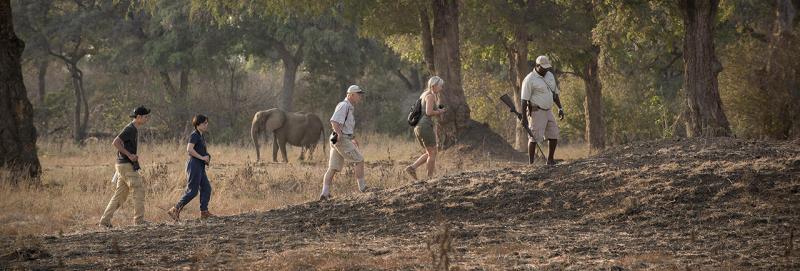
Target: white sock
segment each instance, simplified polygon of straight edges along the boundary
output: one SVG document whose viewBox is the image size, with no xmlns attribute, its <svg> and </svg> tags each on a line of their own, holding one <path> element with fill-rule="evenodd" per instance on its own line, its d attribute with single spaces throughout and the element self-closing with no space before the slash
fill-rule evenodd
<svg viewBox="0 0 800 271">
<path fill-rule="evenodd" d="M 358 181 L 359 191 L 364 192 L 364 191 L 366 187 L 366 183 L 364 178 L 359 178 Z"/>
<path fill-rule="evenodd" d="M 332 176 L 328 176 L 334 174 L 328 170 L 325 174 L 325 175 L 323 178 L 323 186 L 321 195 L 328 196 L 330 195 L 330 184 L 331 182 L 326 180 L 332 179 Z"/>
<path fill-rule="evenodd" d="M 324 182 L 323 185 L 322 191 L 321 195 L 327 196 L 330 195 L 330 189 L 329 184 Z"/>
</svg>

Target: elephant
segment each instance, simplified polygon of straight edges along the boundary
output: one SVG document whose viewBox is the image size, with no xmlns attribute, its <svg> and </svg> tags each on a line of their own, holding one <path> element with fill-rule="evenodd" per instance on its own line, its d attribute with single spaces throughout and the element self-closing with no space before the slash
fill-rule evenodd
<svg viewBox="0 0 800 271">
<path fill-rule="evenodd" d="M 300 112 L 286 112 L 277 108 L 256 112 L 252 120 L 251 135 L 256 151 L 257 161 L 260 160 L 260 150 L 259 139 L 262 137 L 266 139 L 267 132 L 273 132 L 273 162 L 277 162 L 277 153 L 280 148 L 284 162 L 288 162 L 286 150 L 286 143 L 295 146 L 301 147 L 301 153 L 299 159 L 304 161 L 304 153 L 308 151 L 308 158 L 312 159 L 317 143 L 325 138 L 325 132 L 322 122 L 318 116 L 312 113 Z M 323 152 L 325 152 L 325 145 L 323 142 Z"/>
</svg>

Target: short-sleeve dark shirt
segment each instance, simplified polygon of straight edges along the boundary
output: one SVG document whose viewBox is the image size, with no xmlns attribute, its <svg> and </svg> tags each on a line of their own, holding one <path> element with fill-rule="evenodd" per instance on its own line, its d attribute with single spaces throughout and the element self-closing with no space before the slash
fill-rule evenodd
<svg viewBox="0 0 800 271">
<path fill-rule="evenodd" d="M 124 149 L 133 154 L 137 153 L 137 144 L 138 129 L 135 127 L 133 122 L 132 122 L 124 128 L 118 135 L 117 137 L 121 139 L 123 143 Z M 118 152 L 117 163 L 133 163 L 126 155 L 121 152 Z"/>
<path fill-rule="evenodd" d="M 204 156 L 208 155 L 204 138 L 202 136 L 198 131 L 194 131 L 190 136 L 189 141 L 189 143 L 194 144 L 194 149 L 200 156 Z M 202 162 L 202 160 L 196 158 L 192 156 L 190 158 Z"/>
</svg>

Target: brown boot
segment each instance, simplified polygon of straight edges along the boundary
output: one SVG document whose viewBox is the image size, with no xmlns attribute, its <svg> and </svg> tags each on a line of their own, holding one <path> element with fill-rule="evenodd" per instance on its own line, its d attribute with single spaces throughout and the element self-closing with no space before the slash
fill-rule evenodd
<svg viewBox="0 0 800 271">
<path fill-rule="evenodd" d="M 173 207 L 166 213 L 176 222 L 180 222 L 180 215 L 181 209 L 175 208 L 177 207 Z"/>
<path fill-rule="evenodd" d="M 414 181 L 417 181 L 418 179 L 416 173 L 416 169 L 415 169 L 411 166 L 407 166 L 405 169 L 405 171 L 408 175 L 412 177 Z"/>
<path fill-rule="evenodd" d="M 201 211 L 201 219 L 205 219 L 216 218 L 217 216 L 213 214 L 208 211 Z"/>
</svg>

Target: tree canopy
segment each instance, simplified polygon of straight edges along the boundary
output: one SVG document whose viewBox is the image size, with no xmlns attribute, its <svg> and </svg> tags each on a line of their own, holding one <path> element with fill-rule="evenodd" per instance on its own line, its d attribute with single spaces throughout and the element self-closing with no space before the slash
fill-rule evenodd
<svg viewBox="0 0 800 271">
<path fill-rule="evenodd" d="M 359 84 L 370 90 L 370 101 L 364 110 L 364 129 L 402 134 L 407 129 L 402 120 L 412 97 L 422 89 L 430 75 L 447 76 L 448 102 L 463 105 L 449 129 L 462 129 L 467 118 L 486 123 L 512 144 L 525 142 L 521 127 L 504 114 L 496 96 L 516 93 L 538 54 L 552 57 L 568 116 L 561 124 L 565 142 L 588 142 L 594 149 L 640 139 L 685 136 L 733 135 L 751 137 L 796 138 L 800 132 L 797 107 L 798 91 L 797 1 L 597 1 L 526 0 L 454 1 L 435 0 L 365 1 L 190 1 L 58 0 L 12 1 L 15 27 L 27 46 L 22 58 L 26 83 L 34 98 L 35 124 L 44 134 L 67 135 L 78 141 L 88 136 L 113 133 L 129 109 L 138 104 L 150 104 L 159 112 L 152 134 L 168 138 L 182 135 L 188 127 L 188 117 L 197 112 L 207 112 L 232 124 L 218 137 L 222 140 L 237 140 L 247 133 L 249 114 L 272 107 L 329 114 L 348 84 Z"/>
</svg>

